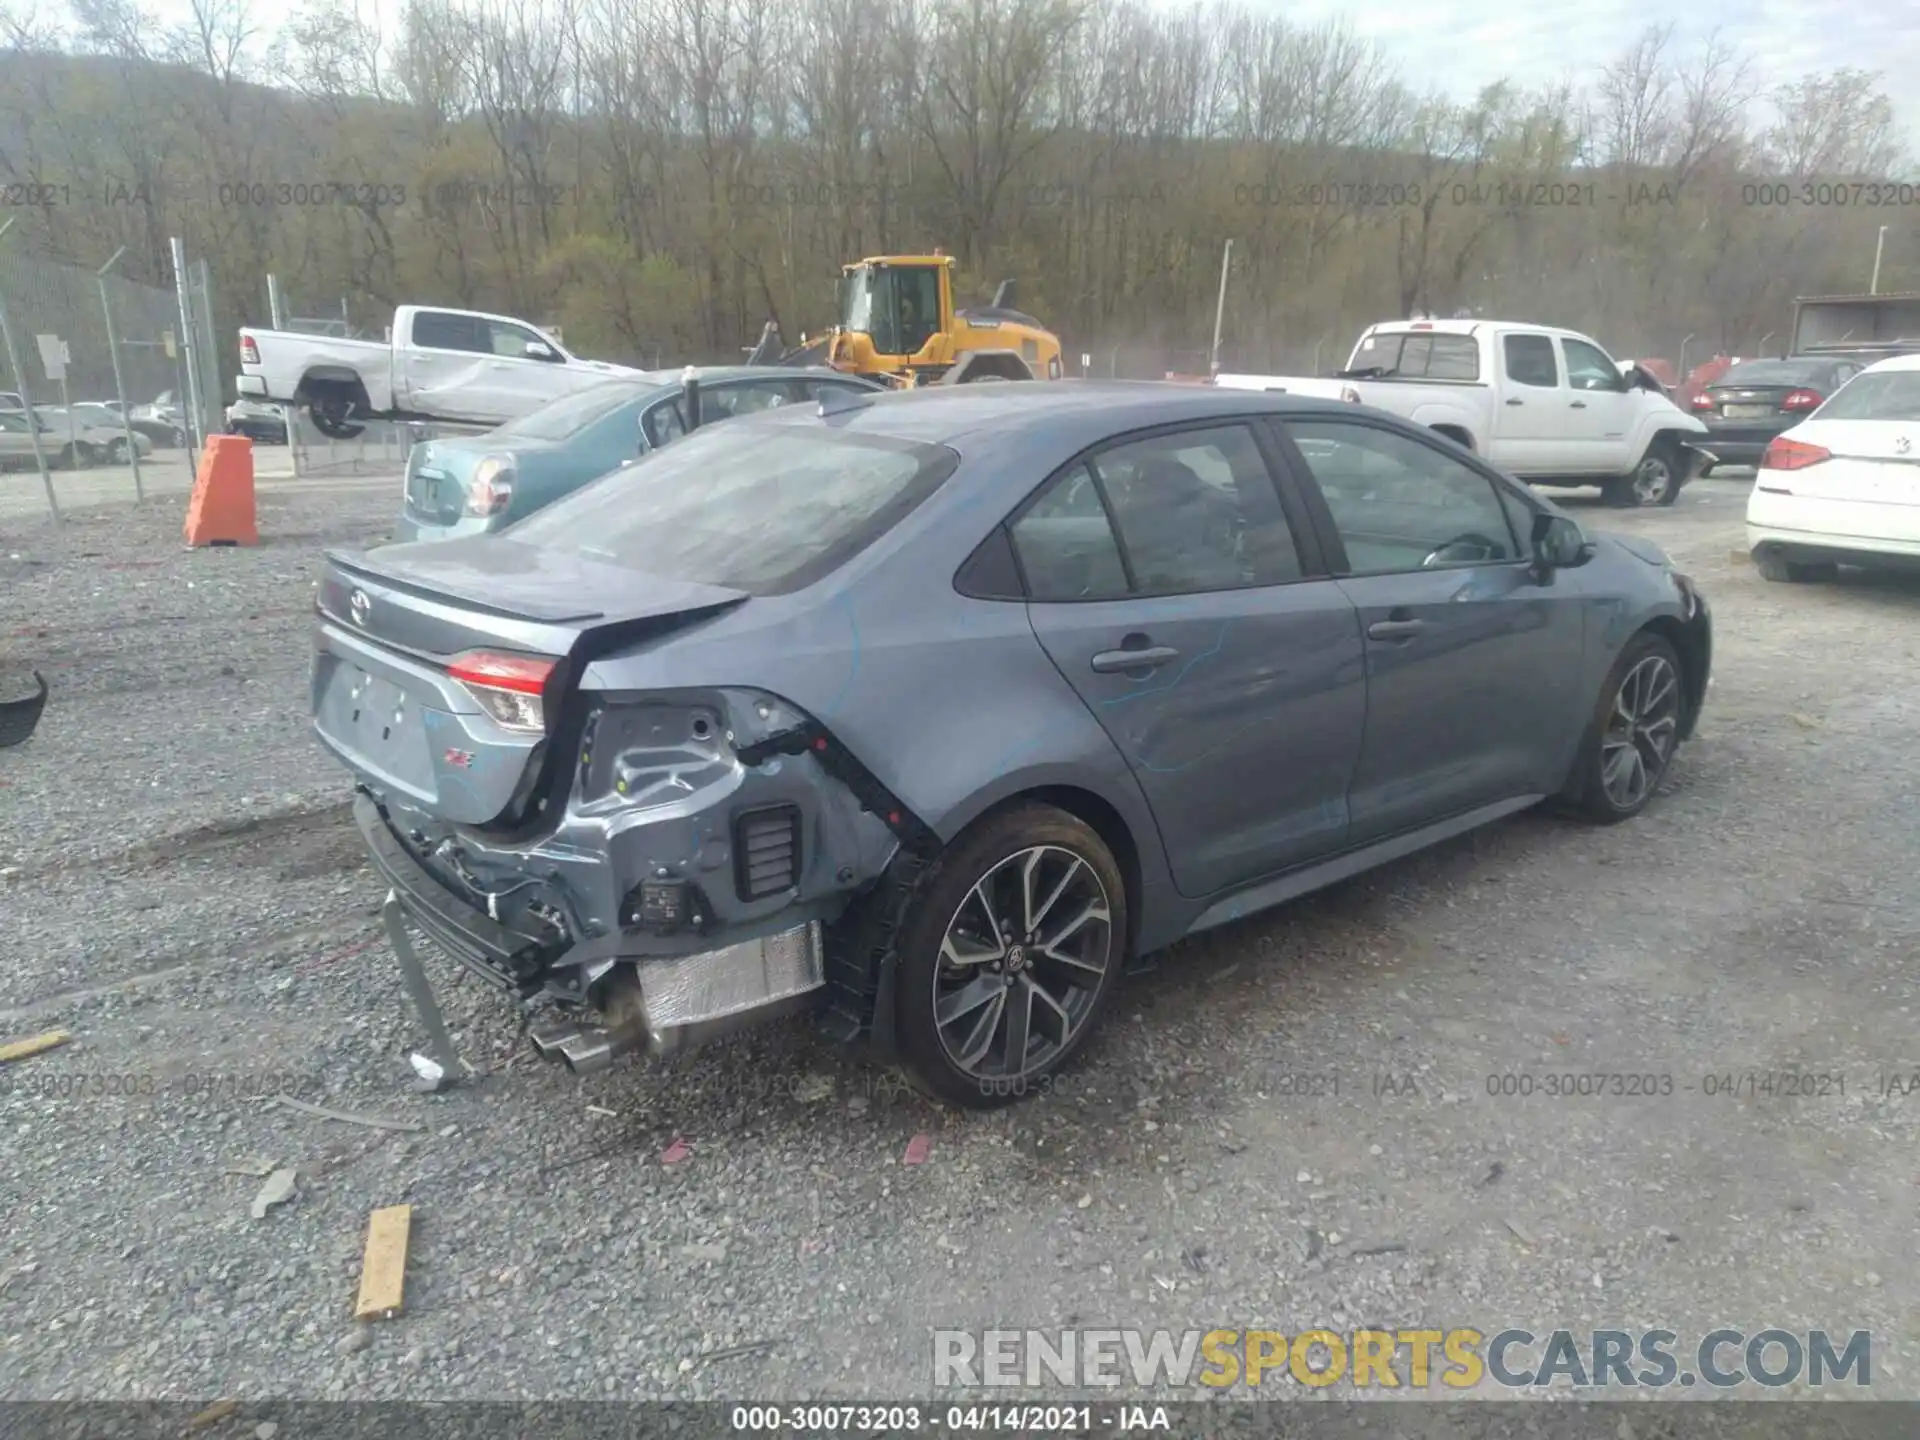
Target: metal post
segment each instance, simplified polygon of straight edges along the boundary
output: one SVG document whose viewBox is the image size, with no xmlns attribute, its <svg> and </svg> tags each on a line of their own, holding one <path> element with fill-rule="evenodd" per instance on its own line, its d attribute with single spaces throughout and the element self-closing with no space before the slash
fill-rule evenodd
<svg viewBox="0 0 1920 1440">
<path fill-rule="evenodd" d="M 210 263 L 204 257 L 196 263 L 198 293 L 200 300 L 197 318 L 204 327 L 200 339 L 204 342 L 200 350 L 203 418 L 209 434 L 224 432 L 223 384 L 220 378 L 219 348 L 215 331 Z"/>
<path fill-rule="evenodd" d="M 1890 227 L 1883 225 L 1879 227 L 1869 293 L 1877 295 L 1885 237 Z"/>
<path fill-rule="evenodd" d="M 1218 357 L 1221 339 L 1233 241 L 1229 238 L 1224 245 L 1214 331 L 1209 358 L 1209 376 L 1217 376 L 1219 367 Z"/>
<path fill-rule="evenodd" d="M 30 443 L 53 517 L 58 522 L 61 516 L 50 473 L 39 439 L 39 421 L 31 399 L 25 370 L 21 366 L 4 300 L 0 298 L 0 339 L 19 394 Z M 14 226 L 15 217 L 8 217 L 0 226 L 0 238 Z"/>
<path fill-rule="evenodd" d="M 76 421 L 72 413 L 68 383 L 63 362 L 59 384 L 62 412 L 67 422 L 68 443 L 68 452 L 72 462 L 77 468 L 79 451 L 78 447 Z"/>
<path fill-rule="evenodd" d="M 136 491 L 136 503 L 144 503 L 144 489 L 139 467 L 139 448 L 131 423 L 128 397 L 124 387 L 118 342 L 106 279 L 108 273 L 126 251 L 124 245 L 96 272 L 120 413 Z"/>
<path fill-rule="evenodd" d="M 30 439 L 37 467 L 41 476 L 50 508 L 56 521 L 62 519 L 45 455 L 39 441 L 39 420 L 26 385 L 26 372 L 22 368 L 10 323 L 4 303 L 0 303 L 0 341 L 4 342 L 5 352 L 19 392 Z"/>
<path fill-rule="evenodd" d="M 301 454 L 303 449 L 298 432 L 298 407 L 283 404 L 279 408 L 283 417 L 291 467 L 295 479 L 299 479 L 302 473 Z M 276 276 L 269 273 L 267 283 L 271 325 L 276 330 L 284 330 L 286 326 L 284 301 Z"/>
<path fill-rule="evenodd" d="M 177 303 L 181 330 L 180 345 L 186 390 L 182 397 L 191 453 L 198 455 L 204 443 L 204 417 L 199 400 L 199 387 L 189 290 L 190 282 L 183 241 L 178 237 L 170 237 L 170 256 L 175 276 Z"/>
<path fill-rule="evenodd" d="M 1680 383 L 1684 386 L 1687 374 L 1686 357 L 1688 346 L 1696 336 L 1690 332 L 1682 341 L 1679 353 L 1678 372 Z"/>
</svg>

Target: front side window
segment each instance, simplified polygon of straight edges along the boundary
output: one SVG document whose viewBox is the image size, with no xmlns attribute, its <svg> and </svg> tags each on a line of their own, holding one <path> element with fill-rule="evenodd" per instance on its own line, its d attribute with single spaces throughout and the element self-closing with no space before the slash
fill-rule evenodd
<svg viewBox="0 0 1920 1440">
<path fill-rule="evenodd" d="M 1625 391 L 1626 383 L 1616 365 L 1601 351 L 1589 344 L 1572 338 L 1562 340 L 1570 388 L 1588 391 Z"/>
<path fill-rule="evenodd" d="M 1515 561 L 1522 553 L 1494 481 L 1432 446 L 1387 430 L 1350 422 L 1315 420 L 1286 425 L 1326 503 L 1347 555 L 1350 574 L 1371 575 Z"/>
</svg>

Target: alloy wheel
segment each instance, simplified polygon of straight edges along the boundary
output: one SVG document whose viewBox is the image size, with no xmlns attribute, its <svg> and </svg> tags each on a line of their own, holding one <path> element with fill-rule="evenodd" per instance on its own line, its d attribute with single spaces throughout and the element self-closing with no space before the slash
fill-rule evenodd
<svg viewBox="0 0 1920 1440">
<path fill-rule="evenodd" d="M 1673 666 L 1663 654 L 1647 655 L 1631 668 L 1619 686 L 1602 740 L 1601 779 L 1608 800 L 1620 811 L 1631 810 L 1643 803 L 1664 772 L 1675 745 L 1679 715 L 1679 680 Z"/>
<path fill-rule="evenodd" d="M 1666 498 L 1673 485 L 1673 469 L 1666 457 L 1657 454 L 1646 457 L 1636 471 L 1633 484 L 1634 495 L 1639 505 L 1648 506 L 1661 504 Z"/>
<path fill-rule="evenodd" d="M 1010 1080 L 1044 1069 L 1071 1045 L 1090 1018 L 1113 955 L 1111 903 L 1098 873 L 1083 857 L 1060 845 L 1039 845 L 1023 849 L 993 865 L 968 892 L 946 925 L 934 978 L 934 1019 L 946 1057 L 962 1072 L 981 1079 Z"/>
</svg>

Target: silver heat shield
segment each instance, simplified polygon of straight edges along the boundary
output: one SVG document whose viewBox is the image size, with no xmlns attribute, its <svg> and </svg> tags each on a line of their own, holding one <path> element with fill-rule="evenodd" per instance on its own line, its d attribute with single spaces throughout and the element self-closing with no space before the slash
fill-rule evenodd
<svg viewBox="0 0 1920 1440">
<path fill-rule="evenodd" d="M 709 1022 L 768 1006 L 821 987 L 825 983 L 819 922 L 813 922 L 784 932 L 701 954 L 650 960 L 637 966 L 649 1029 L 656 1033 Z"/>
</svg>

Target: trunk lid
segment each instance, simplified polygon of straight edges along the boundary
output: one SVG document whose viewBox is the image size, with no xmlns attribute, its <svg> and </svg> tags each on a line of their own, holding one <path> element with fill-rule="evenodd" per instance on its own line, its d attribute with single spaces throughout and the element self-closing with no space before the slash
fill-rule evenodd
<svg viewBox="0 0 1920 1440">
<path fill-rule="evenodd" d="M 1810 423 L 1789 432 L 1783 439 L 1823 447 L 1833 458 L 1787 472 L 1761 471 L 1759 484 L 1784 489 L 1797 496 L 1840 501 L 1920 507 L 1920 422 L 1909 425 L 1894 421 L 1866 420 L 1835 420 Z"/>
<path fill-rule="evenodd" d="M 462 825 L 519 824 L 553 743 L 565 744 L 566 698 L 589 660 L 606 649 L 683 629 L 745 601 L 743 592 L 656 577 L 569 556 L 564 560 L 504 537 L 477 536 L 352 552 L 328 551 L 319 587 L 310 705 L 317 735 L 362 781 L 427 814 Z M 543 697 L 545 728 L 537 733 L 503 726 L 475 692 L 447 673 L 455 658 L 474 651 L 549 658 L 557 665 Z"/>
<path fill-rule="evenodd" d="M 1790 394 L 1813 389 L 1805 385 L 1767 384 L 1768 385 L 1711 386 L 1704 392 L 1711 405 L 1710 413 L 1726 419 L 1748 419 L 1767 418 L 1786 413 L 1812 414 L 1812 406 L 1800 412 L 1783 412 L 1782 403 Z"/>
</svg>

